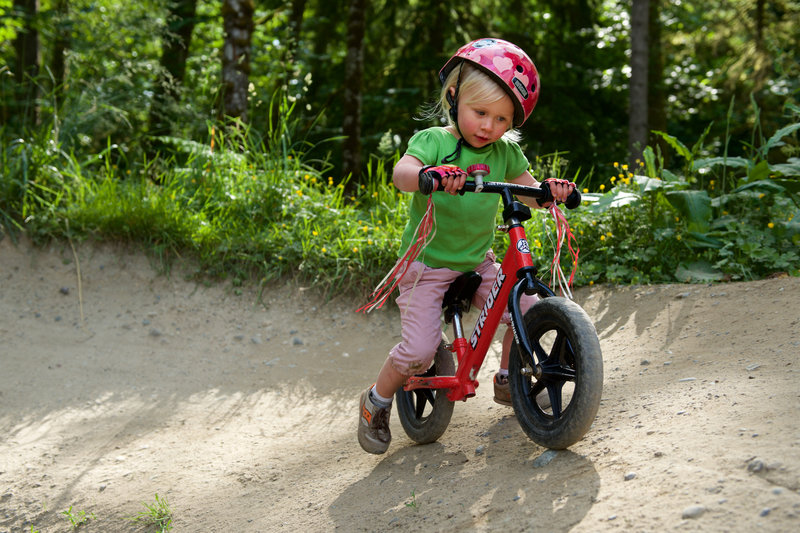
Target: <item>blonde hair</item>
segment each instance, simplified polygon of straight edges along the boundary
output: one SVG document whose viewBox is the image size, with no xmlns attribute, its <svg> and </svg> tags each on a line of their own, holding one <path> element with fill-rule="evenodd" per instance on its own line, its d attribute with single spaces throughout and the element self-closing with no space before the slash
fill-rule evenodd
<svg viewBox="0 0 800 533">
<path fill-rule="evenodd" d="M 451 106 L 448 100 L 449 89 L 458 87 L 458 103 L 469 104 L 490 104 L 498 101 L 505 97 L 510 98 L 504 89 L 494 80 L 485 73 L 465 62 L 452 69 L 444 83 L 437 102 L 432 106 L 426 114 L 428 118 L 441 118 L 449 125 L 455 127 L 450 112 Z M 503 136 L 508 140 L 518 142 L 521 138 L 519 131 L 510 127 Z M 461 75 L 460 86 L 458 79 Z"/>
</svg>

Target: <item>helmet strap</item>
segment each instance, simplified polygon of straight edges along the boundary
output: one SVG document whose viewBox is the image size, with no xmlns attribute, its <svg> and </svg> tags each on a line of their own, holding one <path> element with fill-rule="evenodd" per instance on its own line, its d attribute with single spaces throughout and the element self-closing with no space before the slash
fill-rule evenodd
<svg viewBox="0 0 800 533">
<path fill-rule="evenodd" d="M 458 119 L 458 100 L 463 70 L 463 66 L 464 62 L 462 61 L 459 66 L 459 72 L 454 93 L 451 95 L 449 89 L 445 96 L 450 106 L 449 114 L 454 124 L 459 136 L 455 150 L 450 154 L 441 159 L 441 164 L 448 164 L 460 158 L 462 146 L 466 145 L 467 147 L 472 148 L 464 138 L 459 126 Z"/>
</svg>

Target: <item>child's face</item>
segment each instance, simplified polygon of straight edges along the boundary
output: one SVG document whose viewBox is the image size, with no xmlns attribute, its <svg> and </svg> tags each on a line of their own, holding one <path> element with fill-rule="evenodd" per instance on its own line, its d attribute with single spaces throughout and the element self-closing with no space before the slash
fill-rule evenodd
<svg viewBox="0 0 800 533">
<path fill-rule="evenodd" d="M 460 129 L 465 141 L 475 148 L 480 148 L 499 140 L 513 125 L 514 107 L 510 97 L 504 94 L 503 98 L 492 103 L 469 102 L 468 98 L 460 99 L 458 111 L 458 120 Z"/>
</svg>

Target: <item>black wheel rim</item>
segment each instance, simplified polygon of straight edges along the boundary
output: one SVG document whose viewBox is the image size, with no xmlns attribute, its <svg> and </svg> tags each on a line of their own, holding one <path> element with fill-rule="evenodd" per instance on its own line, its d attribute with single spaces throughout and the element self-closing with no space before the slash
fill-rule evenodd
<svg viewBox="0 0 800 533">
<path fill-rule="evenodd" d="M 574 384 L 577 378 L 574 349 L 567 334 L 555 324 L 548 324 L 537 328 L 531 339 L 532 345 L 537 362 L 542 371 L 541 377 L 537 380 L 529 378 L 524 383 L 527 400 L 535 410 L 547 418 L 554 420 L 560 419 L 568 408 L 571 394 L 565 395 L 565 385 L 569 384 L 570 392 L 574 389 Z M 546 390 L 549 399 L 550 407 L 543 407 L 536 398 L 540 393 Z"/>
<path fill-rule="evenodd" d="M 430 406 L 429 414 L 432 411 L 436 397 L 436 391 L 432 389 L 423 388 L 410 391 L 404 391 L 402 398 L 408 408 L 406 411 L 414 413 L 415 420 L 419 423 L 423 423 L 431 414 L 425 415 L 426 408 Z M 432 365 L 424 374 L 417 375 L 420 377 L 432 377 L 436 375 L 436 365 Z"/>
</svg>

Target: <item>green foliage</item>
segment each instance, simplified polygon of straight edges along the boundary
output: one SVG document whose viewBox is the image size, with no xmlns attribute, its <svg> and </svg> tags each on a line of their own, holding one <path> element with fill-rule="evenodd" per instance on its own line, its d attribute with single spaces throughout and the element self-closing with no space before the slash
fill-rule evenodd
<svg viewBox="0 0 800 533">
<path fill-rule="evenodd" d="M 370 164 L 366 184 L 337 183 L 333 176 L 306 163 L 299 149 L 305 145 L 291 141 L 290 105 L 276 134 L 261 139 L 253 130 L 225 130 L 210 126 L 208 143 L 202 144 L 177 138 L 160 138 L 177 154 L 169 161 L 128 162 L 121 147 L 110 144 L 98 154 L 82 160 L 64 151 L 46 131 L 34 143 L 18 140 L 7 147 L 0 187 L 4 192 L 1 208 L 8 231 L 23 229 L 37 242 L 52 238 L 97 239 L 140 243 L 161 257 L 166 267 L 174 257 L 191 255 L 199 261 L 201 274 L 231 279 L 236 286 L 253 277 L 263 282 L 284 276 L 296 276 L 332 290 L 362 288 L 372 282 L 380 270 L 393 263 L 407 203 L 391 184 L 386 172 L 391 162 L 376 158 Z"/>
<path fill-rule="evenodd" d="M 571 218 L 574 227 L 580 234 L 583 262 L 577 278 L 582 281 L 641 282 L 728 280 L 760 278 L 780 271 L 800 276 L 800 223 L 796 220 L 800 212 L 800 170 L 797 159 L 791 157 L 786 164 L 773 165 L 768 162 L 770 150 L 781 147 L 784 139 L 795 135 L 800 125 L 794 122 L 747 150 L 746 157 L 729 158 L 724 156 L 697 158 L 703 144 L 704 136 L 690 149 L 673 136 L 661 135 L 685 162 L 683 175 L 676 175 L 663 168 L 652 147 L 646 150 L 638 174 L 618 165 L 622 172 L 610 178 L 610 190 L 601 194 L 584 194 L 588 204 Z M 723 187 L 726 179 L 738 186 L 728 191 Z"/>
<path fill-rule="evenodd" d="M 332 291 L 346 290 L 365 291 L 375 285 L 395 261 L 410 198 L 392 186 L 389 173 L 397 156 L 371 158 L 363 183 L 338 182 L 324 162 L 309 161 L 304 151 L 310 144 L 293 140 L 292 105 L 286 100 L 276 106 L 284 111 L 274 131 L 264 137 L 252 129 L 209 125 L 204 144 L 171 136 L 159 139 L 175 154 L 169 159 L 130 161 L 121 146 L 108 143 L 95 155 L 81 157 L 64 149 L 49 126 L 27 139 L 17 139 L 3 146 L 0 206 L 3 225 L 12 236 L 22 229 L 37 242 L 57 238 L 112 240 L 139 243 L 168 265 L 176 256 L 195 258 L 199 266 L 198 274 L 230 280 L 235 288 L 251 280 L 267 281 L 290 276 Z M 783 271 L 797 276 L 800 262 L 800 174 L 796 158 L 780 164 L 769 163 L 770 152 L 795 141 L 799 129 L 793 122 L 750 148 L 745 157 L 728 158 L 704 151 L 704 136 L 690 148 L 675 138 L 668 139 L 682 160 L 686 174 L 669 172 L 659 151 L 647 148 L 636 169 L 614 163 L 614 173 L 598 186 L 599 192 L 589 192 L 589 176 L 570 171 L 559 152 L 533 160 L 532 170 L 538 178 L 555 177 L 576 180 L 584 190 L 585 205 L 568 215 L 580 252 L 576 284 L 601 282 L 624 283 L 751 279 Z M 554 228 L 546 211 L 536 209 L 528 232 L 536 264 L 546 270 L 553 259 Z M 494 248 L 502 255 L 508 237 L 500 233 Z M 569 271 L 568 256 L 562 252 L 562 269 Z M 603 179 L 604 172 L 593 169 L 594 176 Z"/>
</svg>

